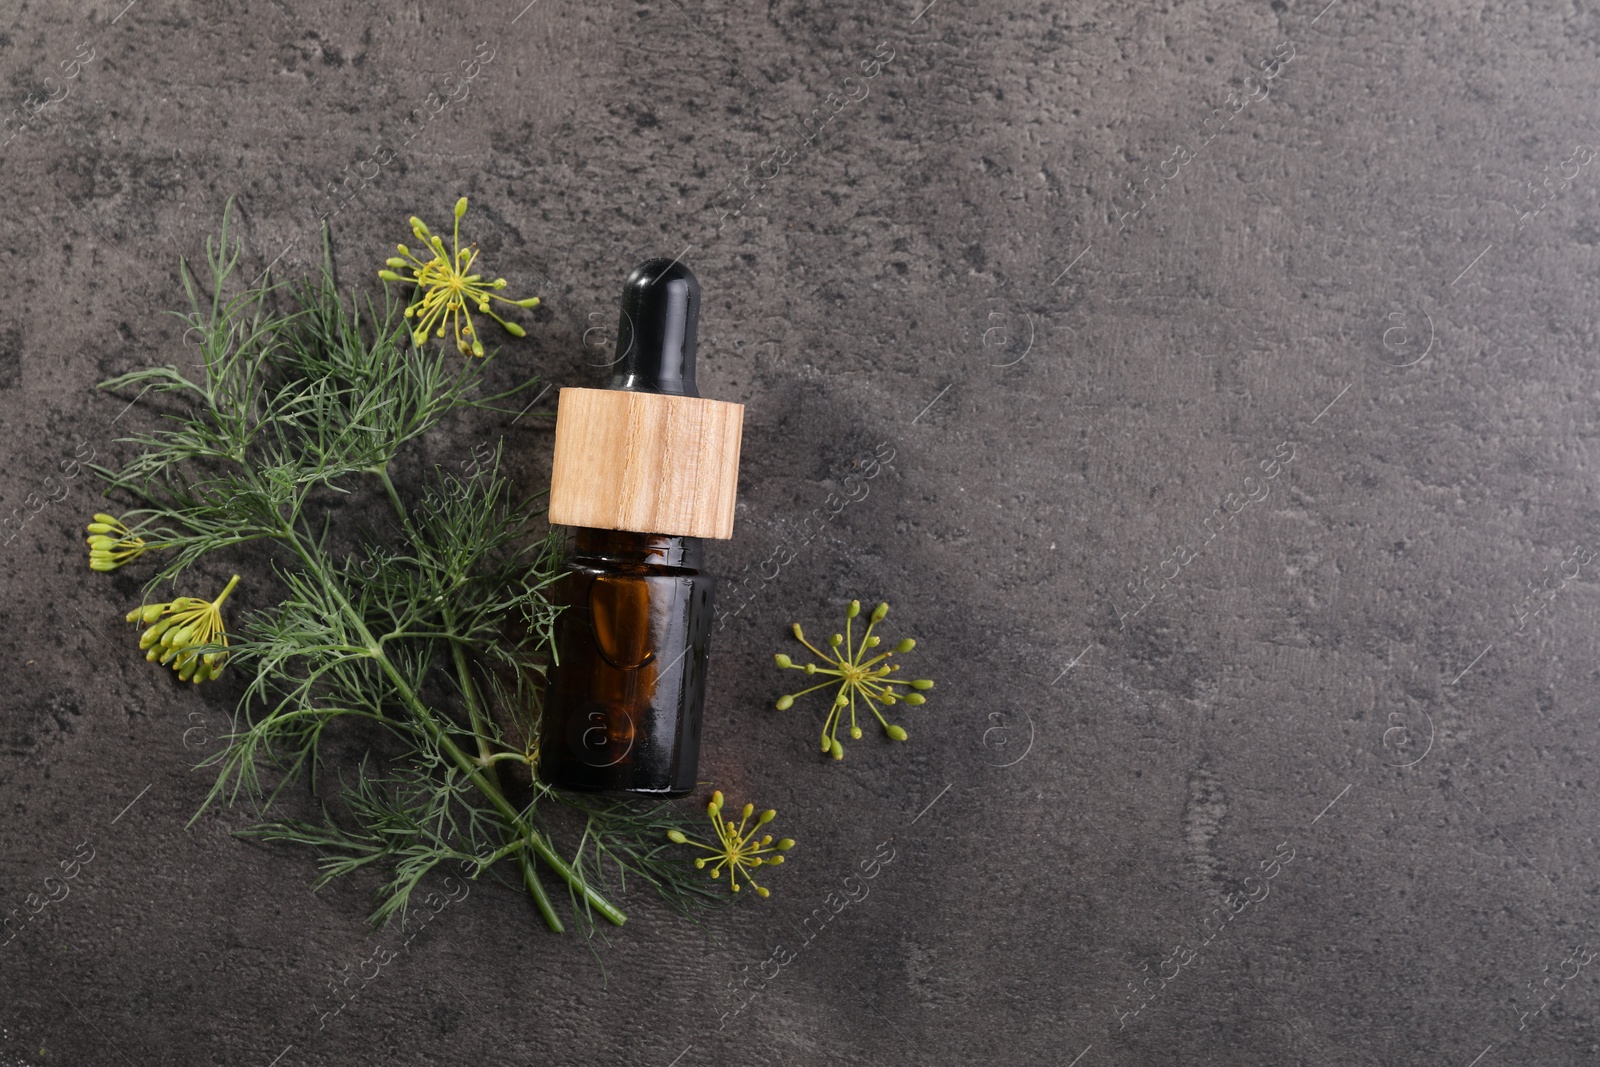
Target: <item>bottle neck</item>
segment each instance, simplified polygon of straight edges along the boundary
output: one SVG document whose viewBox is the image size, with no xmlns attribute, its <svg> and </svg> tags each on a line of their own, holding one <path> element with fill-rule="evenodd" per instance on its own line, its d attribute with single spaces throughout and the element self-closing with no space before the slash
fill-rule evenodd
<svg viewBox="0 0 1600 1067">
<path fill-rule="evenodd" d="M 590 528 L 575 528 L 573 550 L 574 556 L 620 564 L 666 566 L 694 570 L 700 570 L 703 557 L 701 539 L 697 537 Z"/>
</svg>

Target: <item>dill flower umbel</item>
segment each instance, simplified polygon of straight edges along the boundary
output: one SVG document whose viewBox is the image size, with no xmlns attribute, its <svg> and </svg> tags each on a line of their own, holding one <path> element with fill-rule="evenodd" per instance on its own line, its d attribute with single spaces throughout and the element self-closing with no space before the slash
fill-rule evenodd
<svg viewBox="0 0 1600 1067">
<path fill-rule="evenodd" d="M 474 326 L 469 305 L 492 318 L 514 337 L 526 337 L 526 331 L 518 324 L 506 321 L 489 309 L 491 298 L 524 309 L 536 307 L 541 301 L 537 297 L 514 301 L 497 295 L 508 284 L 503 277 L 485 283 L 481 275 L 470 273 L 479 254 L 475 246 L 461 247 L 459 241 L 460 222 L 468 207 L 468 199 L 462 196 L 455 205 L 452 247 L 447 254 L 442 238 L 432 234 L 420 218 L 413 216 L 408 220 L 417 239 L 422 241 L 430 257 L 426 261 L 413 254 L 404 244 L 396 246 L 402 257 L 391 257 L 386 264 L 395 270 L 379 270 L 381 280 L 416 284 L 419 294 L 417 300 L 403 311 L 406 318 L 414 318 L 413 343 L 422 347 L 431 331 L 437 326 L 437 337 L 444 337 L 447 327 L 452 327 L 458 349 L 463 355 L 484 356 L 484 348 Z M 395 272 L 409 269 L 409 277 Z"/>
<path fill-rule="evenodd" d="M 827 675 L 829 679 L 807 689 L 780 697 L 776 703 L 777 710 L 788 710 L 797 696 L 837 684 L 835 697 L 821 734 L 821 752 L 843 759 L 843 746 L 836 736 L 845 706 L 850 708 L 851 739 L 859 739 L 863 733 L 856 720 L 857 696 L 877 718 L 889 739 L 905 741 L 908 735 L 903 727 L 888 722 L 878 710 L 879 703 L 887 707 L 900 702 L 916 707 L 926 701 L 919 691 L 933 688 L 933 681 L 925 679 L 903 681 L 889 676 L 900 667 L 886 662 L 894 653 L 908 652 L 916 645 L 914 640 L 906 637 L 889 650 L 866 660 L 867 653 L 882 641 L 870 631 L 888 614 L 889 606 L 885 601 L 875 608 L 859 643 L 852 642 L 851 623 L 860 613 L 860 602 L 853 599 L 846 610 L 847 624 L 845 634 L 833 634 L 828 642 L 833 654 L 824 653 L 806 640 L 799 623 L 793 624 L 793 633 L 798 640 L 830 666 L 797 665 L 785 654 L 777 653 L 774 660 L 779 667 L 804 671 L 807 675 Z M 898 692 L 893 686 L 908 686 L 913 692 Z"/>
<path fill-rule="evenodd" d="M 96 513 L 86 528 L 90 535 L 86 540 L 90 549 L 90 566 L 93 570 L 105 572 L 114 570 L 158 545 L 152 544 L 134 535 L 119 519 L 104 513 Z"/>
<path fill-rule="evenodd" d="M 756 866 L 781 864 L 785 859 L 780 853 L 794 847 L 795 840 L 788 838 L 775 841 L 770 833 L 757 838 L 757 832 L 777 815 L 774 809 L 764 810 L 750 826 L 755 807 L 749 803 L 744 806 L 740 823 L 736 826 L 731 820 L 724 821 L 721 817 L 724 800 L 721 790 L 715 792 L 706 809 L 718 836 L 718 844 L 714 846 L 702 843 L 675 829 L 667 832 L 667 837 L 676 844 L 689 844 L 712 853 L 712 857 L 702 857 L 695 860 L 695 866 L 702 869 L 715 857 L 710 876 L 718 879 L 724 867 L 728 869 L 731 892 L 739 892 L 743 888 L 737 880 L 741 874 L 758 895 L 764 898 L 770 896 L 770 890 L 756 884 L 751 872 Z"/>
<path fill-rule="evenodd" d="M 147 650 L 147 660 L 173 666 L 180 678 L 197 683 L 218 677 L 226 658 L 228 641 L 221 615 L 221 606 L 241 579 L 235 574 L 214 602 L 192 597 L 180 597 L 171 602 L 147 605 L 129 612 L 126 621 L 150 624 L 140 637 L 140 648 Z M 223 646 L 202 653 L 201 648 L 218 645 Z"/>
</svg>

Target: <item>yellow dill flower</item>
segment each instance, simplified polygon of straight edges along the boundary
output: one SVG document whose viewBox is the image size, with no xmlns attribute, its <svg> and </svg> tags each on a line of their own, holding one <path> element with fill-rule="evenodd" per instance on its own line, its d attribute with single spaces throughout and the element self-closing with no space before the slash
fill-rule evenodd
<svg viewBox="0 0 1600 1067">
<path fill-rule="evenodd" d="M 112 571 L 149 550 L 161 546 L 150 543 L 135 535 L 119 520 L 108 514 L 96 513 L 93 517 L 94 521 L 87 525 L 90 565 L 91 569 L 104 572 Z"/>
<path fill-rule="evenodd" d="M 908 652 L 916 645 L 910 637 L 898 642 L 894 648 L 866 660 L 866 653 L 881 644 L 881 639 L 871 633 L 874 626 L 886 617 L 890 605 L 881 602 L 874 611 L 859 643 L 854 643 L 850 635 L 852 622 L 860 613 L 860 602 L 854 599 L 846 609 L 847 625 L 845 634 L 833 634 L 828 643 L 833 654 L 824 653 L 806 641 L 799 623 L 793 624 L 793 633 L 798 640 L 830 666 L 797 665 L 785 654 L 777 653 L 774 660 L 779 667 L 802 670 L 809 675 L 816 674 L 831 676 L 829 680 L 796 693 L 780 697 L 775 705 L 780 711 L 789 709 L 797 696 L 837 684 L 838 688 L 821 736 L 821 752 L 843 759 L 843 746 L 836 736 L 845 706 L 850 708 L 851 739 L 859 739 L 863 733 L 856 720 L 856 703 L 858 695 L 892 740 L 905 741 L 908 735 L 902 726 L 888 722 L 878 710 L 878 703 L 888 707 L 899 701 L 916 707 L 926 701 L 920 692 L 898 692 L 893 686 L 909 686 L 911 690 L 926 690 L 933 687 L 933 681 L 925 679 L 906 681 L 888 677 L 900 667 L 885 662 L 892 654 Z"/>
<path fill-rule="evenodd" d="M 418 240 L 422 241 L 430 257 L 424 261 L 403 245 L 396 246 L 402 257 L 391 257 L 386 264 L 396 270 L 379 270 L 381 280 L 416 284 L 420 294 L 417 300 L 403 311 L 406 318 L 416 318 L 412 342 L 420 348 L 435 327 L 440 338 L 452 326 L 458 349 L 464 355 L 484 356 L 484 348 L 474 326 L 468 304 L 492 318 L 514 337 L 526 337 L 526 331 L 518 324 L 506 321 L 489 309 L 491 298 L 524 309 L 536 307 L 541 302 L 537 297 L 513 301 L 496 293 L 508 285 L 504 277 L 485 283 L 481 275 L 471 273 L 478 255 L 476 246 L 460 247 L 459 224 L 467 209 L 468 199 L 462 196 L 453 208 L 455 221 L 451 251 L 447 254 L 441 237 L 433 235 L 418 216 L 408 219 Z M 394 271 L 410 270 L 409 277 Z"/>
<path fill-rule="evenodd" d="M 779 854 L 795 846 L 795 840 L 786 838 L 774 842 L 771 834 L 756 837 L 758 830 L 777 815 L 774 809 L 765 810 L 750 824 L 754 809 L 753 804 L 745 804 L 739 825 L 721 818 L 724 799 L 720 790 L 715 792 L 706 810 L 717 832 L 718 846 L 709 845 L 692 838 L 677 830 L 668 830 L 667 837 L 676 844 L 689 844 L 712 853 L 712 857 L 703 857 L 695 860 L 695 867 L 703 869 L 713 857 L 717 861 L 712 865 L 711 878 L 719 878 L 724 867 L 728 868 L 730 889 L 737 893 L 743 889 L 737 879 L 741 874 L 758 895 L 764 898 L 770 896 L 769 890 L 756 884 L 751 872 L 756 866 L 781 864 L 785 858 Z"/>
<path fill-rule="evenodd" d="M 180 597 L 171 602 L 147 605 L 129 612 L 126 621 L 150 624 L 140 637 L 140 648 L 147 651 L 147 660 L 173 666 L 181 679 L 197 683 L 218 677 L 226 658 L 228 641 L 221 615 L 221 606 L 241 579 L 235 574 L 214 602 L 192 597 Z M 202 647 L 220 645 L 211 651 L 201 652 Z"/>
</svg>

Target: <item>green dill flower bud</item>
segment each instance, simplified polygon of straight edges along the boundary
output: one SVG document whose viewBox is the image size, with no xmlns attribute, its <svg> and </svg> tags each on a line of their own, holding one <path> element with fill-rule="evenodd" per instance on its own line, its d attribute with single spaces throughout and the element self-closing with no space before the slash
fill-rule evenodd
<svg viewBox="0 0 1600 1067">
<path fill-rule="evenodd" d="M 139 647 L 146 650 L 146 660 L 172 666 L 181 680 L 197 683 L 217 677 L 225 660 L 228 641 L 221 615 L 221 606 L 241 579 L 235 574 L 214 602 L 192 597 L 180 597 L 168 603 L 148 605 L 132 610 L 126 617 L 129 622 L 139 621 L 150 624 L 140 636 Z M 219 645 L 224 648 L 201 654 L 200 648 Z"/>
<path fill-rule="evenodd" d="M 677 844 L 686 844 L 711 854 L 693 860 L 696 869 L 704 869 L 708 862 L 712 863 L 711 877 L 718 880 L 725 868 L 729 874 L 729 887 L 732 892 L 742 892 L 741 878 L 763 899 L 771 894 L 755 882 L 751 871 L 765 864 L 781 862 L 775 851 L 793 846 L 793 839 L 785 839 L 774 845 L 772 834 L 758 835 L 759 828 L 776 817 L 776 809 L 765 809 L 751 822 L 756 806 L 748 801 L 741 809 L 741 818 L 738 824 L 718 817 L 724 804 L 721 790 L 715 792 L 708 806 L 708 814 L 716 835 L 716 844 L 709 844 L 674 829 L 667 832 L 669 839 Z"/>
<path fill-rule="evenodd" d="M 453 207 L 454 225 L 451 249 L 447 251 L 442 237 L 431 233 L 421 219 L 413 215 L 409 220 L 414 234 L 425 245 L 426 259 L 412 253 L 404 244 L 395 246 L 404 258 L 387 260 L 389 266 L 409 272 L 409 276 L 381 270 L 379 275 L 382 280 L 416 284 L 418 298 L 404 310 L 404 318 L 418 320 L 411 335 L 414 346 L 423 347 L 430 335 L 442 337 L 452 330 L 457 348 L 463 355 L 481 357 L 486 353 L 471 316 L 472 310 L 489 315 L 514 337 L 526 337 L 526 329 L 497 315 L 489 309 L 491 299 L 521 308 L 534 306 L 538 299 L 516 301 L 497 294 L 507 283 L 500 277 L 489 283 L 473 270 L 479 254 L 475 246 L 461 246 L 459 229 L 469 201 L 462 196 Z"/>
<path fill-rule="evenodd" d="M 776 705 L 777 710 L 788 710 L 793 704 L 794 699 L 792 695 L 783 695 L 777 700 Z"/>
<path fill-rule="evenodd" d="M 89 547 L 90 569 L 100 572 L 112 571 L 152 549 L 165 546 L 148 542 L 136 535 L 119 519 L 104 513 L 96 513 L 85 529 L 91 535 L 85 539 Z"/>
<path fill-rule="evenodd" d="M 795 637 L 823 662 L 798 665 L 786 654 L 776 653 L 773 661 L 781 668 L 802 669 L 808 674 L 822 673 L 836 678 L 786 696 L 779 707 L 788 709 L 796 698 L 819 689 L 832 689 L 830 705 L 819 739 L 820 751 L 842 759 L 842 746 L 838 735 L 842 725 L 854 741 L 865 735 L 857 715 L 864 709 L 872 714 L 892 740 L 905 740 L 905 730 L 887 721 L 883 712 L 899 703 L 915 706 L 926 702 L 920 694 L 895 688 L 904 686 L 916 691 L 933 687 L 931 680 L 901 681 L 896 675 L 902 665 L 888 661 L 896 654 L 908 652 L 916 647 L 915 639 L 905 638 L 894 643 L 886 652 L 872 653 L 883 644 L 883 637 L 871 631 L 888 615 L 889 603 L 881 601 L 873 611 L 869 623 L 857 637 L 849 622 L 860 613 L 860 600 L 853 600 L 848 604 L 846 634 L 832 634 L 826 642 L 826 651 L 808 642 L 799 623 L 791 624 Z"/>
</svg>

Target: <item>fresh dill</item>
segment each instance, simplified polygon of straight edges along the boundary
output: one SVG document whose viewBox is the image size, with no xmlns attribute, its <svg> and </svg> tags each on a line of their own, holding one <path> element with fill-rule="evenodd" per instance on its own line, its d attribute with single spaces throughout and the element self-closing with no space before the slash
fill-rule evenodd
<svg viewBox="0 0 1600 1067">
<path fill-rule="evenodd" d="M 161 408 L 160 427 L 121 439 L 134 453 L 119 469 L 98 467 L 110 496 L 134 502 L 121 516 L 97 515 L 91 557 L 107 570 L 160 549 L 162 563 L 145 585 L 146 597 L 218 552 L 274 605 L 243 614 L 226 632 L 185 632 L 184 662 L 226 663 L 243 686 L 224 745 L 203 762 L 216 776 L 195 818 L 214 804 L 251 803 L 264 820 L 247 834 L 311 846 L 319 853 L 320 882 L 371 869 L 384 871 L 371 920 L 378 925 L 405 913 L 413 890 L 441 864 L 476 876 L 507 865 L 552 930 L 564 929 L 563 912 L 594 933 L 599 918 L 620 925 L 625 916 L 607 895 L 641 881 L 683 909 L 712 895 L 687 867 L 662 855 L 666 834 L 685 825 L 672 808 L 555 793 L 533 779 L 535 721 L 555 612 L 544 594 L 560 568 L 560 542 L 538 534 L 539 499 L 519 499 L 501 468 L 501 451 L 468 475 L 438 473 L 424 487 L 402 486 L 392 476 L 401 449 L 467 409 L 510 414 L 536 378 L 494 392 L 487 384 L 492 358 L 470 360 L 416 346 L 412 329 L 386 288 L 382 304 L 338 291 L 326 233 L 322 274 L 314 280 L 245 286 L 234 279 L 242 248 L 229 238 L 230 202 L 218 237 L 206 239 L 204 286 L 183 261 L 186 337 L 199 337 L 197 372 L 171 365 L 132 371 L 100 384 Z M 323 819 L 268 818 L 282 791 L 303 780 L 317 795 Z M 349 776 L 323 748 L 334 737 L 367 750 Z M 388 512 L 385 521 L 350 530 L 351 503 L 368 500 Z M 546 883 L 550 878 L 566 888 L 570 906 L 559 910 Z"/>
</svg>

